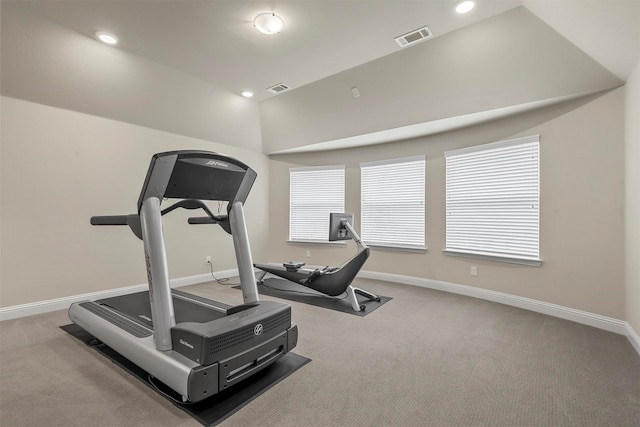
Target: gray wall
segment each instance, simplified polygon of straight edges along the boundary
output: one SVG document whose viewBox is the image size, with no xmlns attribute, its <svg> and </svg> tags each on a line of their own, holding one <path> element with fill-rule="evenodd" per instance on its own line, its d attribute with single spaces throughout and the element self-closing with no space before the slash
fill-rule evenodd
<svg viewBox="0 0 640 427">
<path fill-rule="evenodd" d="M 356 212 L 356 225 L 359 219 L 360 199 L 359 162 L 426 154 L 426 242 L 429 250 L 425 253 L 374 249 L 364 270 L 400 274 L 473 286 L 540 300 L 620 319 L 625 319 L 624 250 L 624 89 L 617 89 L 599 97 L 595 96 L 457 131 L 391 144 L 385 144 L 372 147 L 306 154 L 272 155 L 270 165 L 270 249 L 267 261 L 301 260 L 311 264 L 336 264 L 350 256 L 354 250 L 352 244 L 345 248 L 287 243 L 288 233 L 288 167 L 333 164 L 346 164 L 346 210 Z M 443 153 L 448 150 L 502 140 L 540 133 L 541 149 L 541 224 L 540 248 L 544 263 L 540 268 L 442 255 L 445 242 L 445 170 Z M 472 277 L 469 273 L 471 264 L 478 266 L 478 277 Z M 311 258 L 305 258 L 306 250 L 311 250 Z"/>
<path fill-rule="evenodd" d="M 0 299 L 3 307 L 146 283 L 146 274 L 142 244 L 126 227 L 92 227 L 89 223 L 90 216 L 134 213 L 140 190 L 152 155 L 157 152 L 179 149 L 201 149 L 221 152 L 239 158 L 257 171 L 258 178 L 246 204 L 247 225 L 255 256 L 265 255 L 268 235 L 268 220 L 265 213 L 268 202 L 268 159 L 259 152 L 206 141 L 7 97 L 2 97 L 1 150 L 1 203 L 2 211 L 0 280 L 1 284 Z M 174 278 L 204 274 L 210 270 L 204 263 L 206 255 L 212 256 L 215 271 L 236 268 L 232 237 L 216 226 L 189 226 L 185 219 L 193 213 L 179 210 L 165 217 L 165 237 L 169 259 L 170 276 Z"/>
<path fill-rule="evenodd" d="M 640 202 L 640 119 L 640 61 L 636 66 L 626 85 L 625 156 L 625 222 L 626 288 L 626 319 L 638 335 L 640 332 Z"/>
</svg>

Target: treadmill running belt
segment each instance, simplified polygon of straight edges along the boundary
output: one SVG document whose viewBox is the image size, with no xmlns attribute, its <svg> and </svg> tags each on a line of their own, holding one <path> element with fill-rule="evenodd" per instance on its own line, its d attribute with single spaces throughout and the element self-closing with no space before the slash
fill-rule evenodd
<svg viewBox="0 0 640 427">
<path fill-rule="evenodd" d="M 97 302 L 113 308 L 143 324 L 152 327 L 151 307 L 147 290 L 135 293 L 126 295 L 103 299 Z M 217 310 L 192 302 L 179 298 L 174 295 L 173 298 L 174 311 L 176 323 L 189 322 L 205 323 L 225 316 L 225 314 Z"/>
</svg>

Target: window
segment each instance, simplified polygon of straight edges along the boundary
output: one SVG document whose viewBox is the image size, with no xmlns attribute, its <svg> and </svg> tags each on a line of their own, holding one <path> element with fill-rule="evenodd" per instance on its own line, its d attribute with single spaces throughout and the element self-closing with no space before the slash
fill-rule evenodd
<svg viewBox="0 0 640 427">
<path fill-rule="evenodd" d="M 361 163 L 361 237 L 368 245 L 418 249 L 425 249 L 425 156 L 414 157 L 374 162 Z"/>
<path fill-rule="evenodd" d="M 329 231 L 329 212 L 344 212 L 345 166 L 328 166 L 324 167 L 290 168 L 290 200 L 289 241 L 315 242 L 327 242 Z"/>
<path fill-rule="evenodd" d="M 539 244 L 539 135 L 446 152 L 446 246 L 445 253 L 482 256 L 508 261 L 536 265 L 540 265 Z"/>
</svg>

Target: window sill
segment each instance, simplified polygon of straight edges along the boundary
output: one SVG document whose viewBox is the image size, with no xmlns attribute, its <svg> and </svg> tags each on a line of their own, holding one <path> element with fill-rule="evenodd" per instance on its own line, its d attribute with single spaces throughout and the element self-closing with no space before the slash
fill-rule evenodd
<svg viewBox="0 0 640 427">
<path fill-rule="evenodd" d="M 288 244 L 299 245 L 311 245 L 332 246 L 344 246 L 346 245 L 346 241 L 304 241 L 298 240 L 296 241 L 292 240 L 288 240 L 287 242 Z"/>
<path fill-rule="evenodd" d="M 507 263 L 531 266 L 538 267 L 542 266 L 542 259 L 537 260 L 531 259 L 515 258 L 499 256 L 489 255 L 456 251 L 445 249 L 442 251 L 444 255 L 460 257 L 464 257 L 485 260 Z"/>
<path fill-rule="evenodd" d="M 427 247 L 405 247 L 401 246 L 383 245 L 376 244 L 370 243 L 365 242 L 370 249 L 377 250 L 399 251 L 402 252 L 425 253 L 427 252 Z"/>
</svg>

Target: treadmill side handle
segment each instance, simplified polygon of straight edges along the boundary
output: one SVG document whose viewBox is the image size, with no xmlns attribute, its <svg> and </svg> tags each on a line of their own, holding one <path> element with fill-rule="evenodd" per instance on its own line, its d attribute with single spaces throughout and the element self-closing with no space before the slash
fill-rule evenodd
<svg viewBox="0 0 640 427">
<path fill-rule="evenodd" d="M 90 220 L 91 225 L 98 226 L 115 226 L 128 225 L 133 233 L 140 239 L 143 239 L 141 227 L 141 223 L 140 218 L 138 214 L 129 214 L 127 215 L 94 216 L 91 217 Z"/>
</svg>

